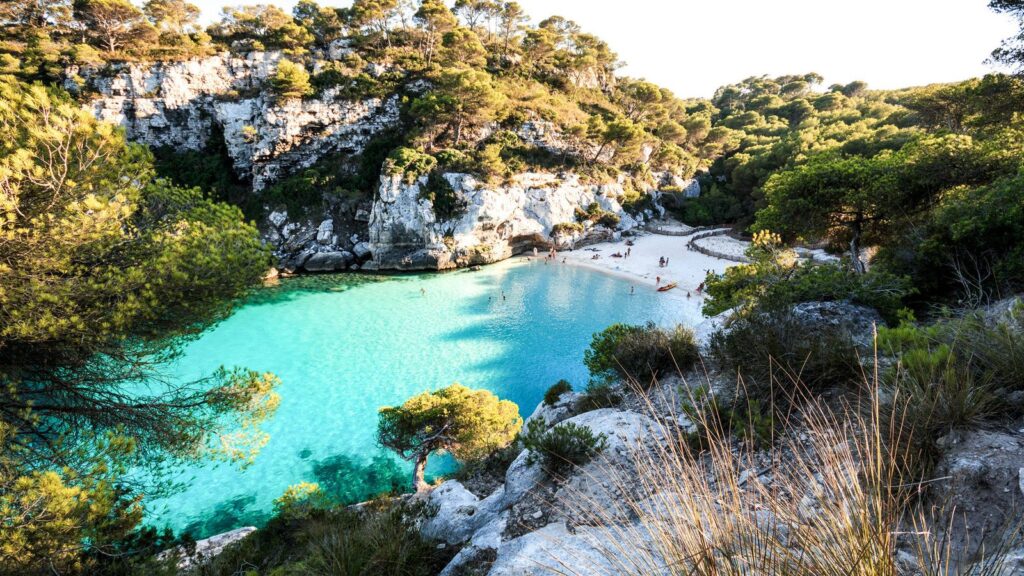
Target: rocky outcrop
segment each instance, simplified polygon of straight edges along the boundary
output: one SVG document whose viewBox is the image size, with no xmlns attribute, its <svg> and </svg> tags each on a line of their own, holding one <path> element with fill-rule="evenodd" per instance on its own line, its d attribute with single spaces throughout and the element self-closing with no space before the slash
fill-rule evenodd
<svg viewBox="0 0 1024 576">
<path fill-rule="evenodd" d="M 535 247 L 574 248 L 590 242 L 611 239 L 622 231 L 631 230 L 638 226 L 638 221 L 624 211 L 619 201 L 624 192 L 619 184 L 583 184 L 576 175 L 526 173 L 515 176 L 510 183 L 497 186 L 489 185 L 467 174 L 445 174 L 444 178 L 465 205 L 462 215 L 447 220 L 439 218 L 423 191 L 428 179 L 424 176 L 410 185 L 399 176 L 383 176 L 378 196 L 374 202 L 369 221 L 369 247 L 373 256 L 372 267 L 379 269 L 443 269 L 496 262 Z M 559 232 L 559 225 L 576 223 L 578 211 L 594 204 L 620 218 L 615 229 L 587 223 L 582 231 Z"/>
<path fill-rule="evenodd" d="M 939 527 L 947 532 L 938 536 L 940 540 L 948 539 L 956 550 L 962 550 L 964 559 L 987 555 L 980 550 L 982 543 L 1009 539 L 1009 546 L 1017 545 L 1013 550 L 988 550 L 987 557 L 997 553 L 1004 554 L 1001 576 L 1024 576 L 1024 547 L 1020 546 L 1019 536 L 1021 514 L 1024 507 L 1024 435 L 982 430 L 967 432 L 954 432 L 941 439 L 942 457 L 936 467 L 930 497 L 936 509 L 947 512 L 954 511 L 954 520 Z"/>
<path fill-rule="evenodd" d="M 483 555 L 493 557 L 492 575 L 511 575 L 546 574 L 567 560 L 585 558 L 588 566 L 577 565 L 583 574 L 614 574 L 606 570 L 615 562 L 608 557 L 609 547 L 595 540 L 618 530 L 614 527 L 586 527 L 573 502 L 587 502 L 594 508 L 591 512 L 611 521 L 631 522 L 622 511 L 620 485 L 611 475 L 628 474 L 636 453 L 650 442 L 664 441 L 662 427 L 648 416 L 628 410 L 601 409 L 574 416 L 563 421 L 586 427 L 607 438 L 607 446 L 600 457 L 573 471 L 567 478 L 554 482 L 527 450 L 522 451 L 506 472 L 504 484 L 484 499 L 478 498 L 457 481 L 447 481 L 430 493 L 427 508 L 435 512 L 421 525 L 424 536 L 464 547 L 442 574 L 458 574 L 461 567 Z M 543 413 L 560 419 L 567 416 L 563 408 L 575 400 L 575 395 L 568 395 L 551 409 L 539 407 L 534 417 Z"/>
<path fill-rule="evenodd" d="M 73 68 L 68 70 L 68 87 L 98 95 L 89 105 L 96 117 L 123 125 L 129 139 L 155 147 L 168 147 L 178 150 L 202 150 L 216 133 L 221 134 L 236 171 L 243 179 L 252 181 L 254 190 L 258 191 L 279 178 L 311 165 L 324 156 L 337 153 L 359 154 L 376 133 L 398 122 L 398 96 L 353 101 L 343 98 L 335 87 L 326 89 L 315 98 L 278 100 L 264 86 L 282 57 L 279 52 L 251 52 L 244 56 L 225 54 L 179 62 L 115 64 L 103 69 Z"/>
<path fill-rule="evenodd" d="M 173 556 L 177 558 L 177 566 L 179 570 L 186 571 L 201 566 L 222 552 L 227 547 L 242 540 L 257 530 L 254 526 L 240 528 L 195 542 L 194 548 L 181 546 L 162 552 L 158 557 L 159 561 Z"/>
</svg>

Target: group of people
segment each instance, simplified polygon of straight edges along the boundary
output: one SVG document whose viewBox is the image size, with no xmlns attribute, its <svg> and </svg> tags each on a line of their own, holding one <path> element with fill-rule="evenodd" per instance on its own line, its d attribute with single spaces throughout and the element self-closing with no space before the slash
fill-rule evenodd
<svg viewBox="0 0 1024 576">
<path fill-rule="evenodd" d="M 667 267 L 669 263 L 669 259 L 666 257 L 660 257 L 659 260 L 659 267 L 663 267 L 661 268 Z"/>
<path fill-rule="evenodd" d="M 545 256 L 544 260 L 545 266 L 551 261 L 557 261 L 558 254 L 556 249 L 552 247 Z M 533 258 L 539 258 L 539 253 L 537 247 L 533 247 Z M 566 259 L 564 257 L 561 263 L 566 263 Z M 529 256 L 526 260 L 530 260 Z"/>
</svg>

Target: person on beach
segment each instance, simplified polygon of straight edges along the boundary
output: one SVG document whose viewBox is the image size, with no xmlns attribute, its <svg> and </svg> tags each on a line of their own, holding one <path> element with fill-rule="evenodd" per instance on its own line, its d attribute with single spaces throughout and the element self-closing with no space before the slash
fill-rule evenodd
<svg viewBox="0 0 1024 576">
<path fill-rule="evenodd" d="M 665 262 L 665 263 L 666 268 L 669 264 L 669 258 L 666 257 Z"/>
<path fill-rule="evenodd" d="M 661 277 L 660 276 L 656 276 L 656 286 L 660 285 L 661 279 Z"/>
<path fill-rule="evenodd" d="M 425 297 L 426 293 L 425 289 L 421 287 L 420 292 L 421 292 L 421 296 Z"/>
<path fill-rule="evenodd" d="M 664 257 L 659 257 L 659 267 L 664 267 L 665 263 L 665 261 Z"/>
<path fill-rule="evenodd" d="M 701 282 L 699 286 L 698 286 L 696 290 L 698 294 L 702 294 L 705 284 L 704 282 Z"/>
<path fill-rule="evenodd" d="M 635 286 L 631 285 L 630 295 L 634 295 L 635 293 Z"/>
</svg>

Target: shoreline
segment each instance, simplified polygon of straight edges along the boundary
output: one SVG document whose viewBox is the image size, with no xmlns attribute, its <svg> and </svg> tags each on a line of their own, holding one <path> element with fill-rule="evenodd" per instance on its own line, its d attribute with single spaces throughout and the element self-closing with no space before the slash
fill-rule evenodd
<svg viewBox="0 0 1024 576">
<path fill-rule="evenodd" d="M 610 275 L 634 283 L 639 287 L 653 289 L 672 282 L 679 283 L 678 288 L 662 293 L 667 297 L 684 301 L 703 300 L 704 295 L 697 292 L 699 285 L 703 283 L 709 270 L 719 274 L 729 267 L 737 265 L 735 262 L 705 255 L 687 248 L 688 237 L 661 235 L 649 232 L 641 232 L 627 239 L 633 241 L 633 246 L 627 246 L 625 237 L 617 241 L 599 243 L 573 250 L 557 252 L 556 261 L 558 265 L 567 264 Z M 545 258 L 546 254 L 541 252 L 535 257 L 529 253 L 516 256 L 510 260 L 532 261 Z M 661 267 L 657 261 L 662 257 L 668 258 L 668 266 Z M 628 248 L 631 256 L 618 258 L 611 256 L 617 253 L 625 254 Z M 735 240 L 738 250 L 746 243 Z"/>
</svg>

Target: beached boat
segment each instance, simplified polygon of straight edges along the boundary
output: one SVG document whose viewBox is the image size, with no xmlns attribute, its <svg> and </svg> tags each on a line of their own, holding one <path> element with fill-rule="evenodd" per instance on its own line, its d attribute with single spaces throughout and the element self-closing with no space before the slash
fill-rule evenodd
<svg viewBox="0 0 1024 576">
<path fill-rule="evenodd" d="M 660 292 L 666 292 L 675 288 L 679 285 L 676 281 L 671 283 L 667 284 L 656 289 Z"/>
</svg>

